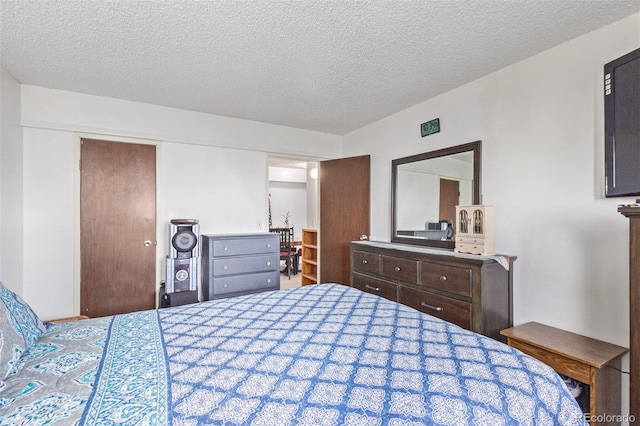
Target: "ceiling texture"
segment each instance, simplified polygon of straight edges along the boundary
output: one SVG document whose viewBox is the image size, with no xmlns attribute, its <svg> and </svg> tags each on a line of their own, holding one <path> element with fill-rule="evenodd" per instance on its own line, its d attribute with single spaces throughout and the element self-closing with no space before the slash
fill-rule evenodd
<svg viewBox="0 0 640 426">
<path fill-rule="evenodd" d="M 454 1 L 416 0 L 308 0 L 114 1 L 36 0 L 20 1 L 0 0 L 0 43 L 1 65 L 20 83 L 185 109 L 341 135 L 479 78 L 576 37 L 640 11 L 640 0 L 474 0 Z"/>
</svg>

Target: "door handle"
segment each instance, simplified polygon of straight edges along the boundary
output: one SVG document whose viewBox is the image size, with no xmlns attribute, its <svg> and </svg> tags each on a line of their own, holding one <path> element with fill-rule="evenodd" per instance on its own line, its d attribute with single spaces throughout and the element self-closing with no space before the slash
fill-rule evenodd
<svg viewBox="0 0 640 426">
<path fill-rule="evenodd" d="M 421 305 L 423 307 L 436 311 L 440 312 L 444 310 L 442 307 L 438 306 L 431 305 L 424 302 L 422 302 Z"/>
<path fill-rule="evenodd" d="M 362 241 L 367 240 L 368 240 L 368 236 L 364 234 L 362 234 L 359 239 Z"/>
<path fill-rule="evenodd" d="M 150 247 L 152 244 L 153 243 L 149 240 L 147 240 L 144 242 L 144 246 L 146 247 Z"/>
</svg>

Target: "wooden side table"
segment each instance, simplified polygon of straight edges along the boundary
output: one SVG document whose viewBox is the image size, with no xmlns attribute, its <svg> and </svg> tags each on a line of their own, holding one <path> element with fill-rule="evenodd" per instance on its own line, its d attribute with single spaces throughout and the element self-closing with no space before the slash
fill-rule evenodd
<svg viewBox="0 0 640 426">
<path fill-rule="evenodd" d="M 560 374 L 570 377 L 590 386 L 590 410 L 586 417 L 593 424 L 619 424 L 621 417 L 621 358 L 629 349 L 605 342 L 534 322 L 530 322 L 525 324 L 500 331 L 502 335 L 507 337 L 507 344 L 547 364 Z"/>
</svg>

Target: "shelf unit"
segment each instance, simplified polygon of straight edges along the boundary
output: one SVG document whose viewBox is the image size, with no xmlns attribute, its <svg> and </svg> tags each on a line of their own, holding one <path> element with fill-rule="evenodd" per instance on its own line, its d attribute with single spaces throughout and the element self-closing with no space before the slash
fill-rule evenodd
<svg viewBox="0 0 640 426">
<path fill-rule="evenodd" d="M 302 273 L 301 284 L 302 286 L 316 284 L 318 281 L 317 277 L 318 273 L 318 240 L 317 236 L 318 232 L 316 229 L 302 229 Z"/>
</svg>

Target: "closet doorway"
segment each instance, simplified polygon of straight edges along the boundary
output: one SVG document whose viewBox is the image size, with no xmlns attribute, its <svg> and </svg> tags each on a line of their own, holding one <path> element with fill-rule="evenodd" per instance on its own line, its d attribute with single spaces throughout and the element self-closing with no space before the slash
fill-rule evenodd
<svg viewBox="0 0 640 426">
<path fill-rule="evenodd" d="M 97 317 L 155 308 L 156 230 L 156 145 L 151 145 L 115 142 L 82 138 L 81 142 L 80 247 L 81 270 L 80 299 L 81 314 L 93 317 Z"/>
</svg>

